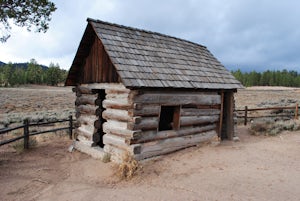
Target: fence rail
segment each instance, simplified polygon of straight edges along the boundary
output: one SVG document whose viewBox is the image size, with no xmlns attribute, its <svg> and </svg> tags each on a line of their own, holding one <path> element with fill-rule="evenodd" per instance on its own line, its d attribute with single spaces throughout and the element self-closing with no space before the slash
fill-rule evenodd
<svg viewBox="0 0 300 201">
<path fill-rule="evenodd" d="M 68 119 L 63 119 L 55 121 L 46 122 L 38 123 L 30 123 L 28 119 L 26 119 L 23 121 L 23 125 L 12 128 L 2 129 L 0 131 L 0 135 L 8 134 L 9 132 L 20 129 L 23 129 L 23 135 L 11 139 L 5 140 L 0 142 L 0 146 L 14 142 L 20 140 L 20 139 L 24 139 L 24 149 L 28 149 L 29 147 L 29 142 L 30 136 L 38 135 L 47 133 L 59 131 L 64 130 L 68 130 L 70 139 L 72 139 L 73 133 L 73 128 L 74 130 L 73 123 L 73 117 L 71 116 L 70 115 Z M 69 125 L 66 127 L 57 128 L 43 131 L 35 132 L 30 133 L 29 127 L 35 127 L 44 125 L 48 125 L 58 123 L 62 123 L 64 122 L 69 122 Z"/>
<path fill-rule="evenodd" d="M 245 109 L 239 109 L 234 111 L 239 112 L 244 112 L 244 116 L 236 116 L 239 118 L 243 118 L 244 120 L 244 125 L 248 125 L 247 124 L 249 118 L 254 119 L 254 118 L 271 117 L 283 117 L 292 116 L 290 115 L 283 115 L 285 114 L 280 115 L 276 115 L 270 116 L 271 115 L 265 116 L 248 116 L 248 113 L 252 111 L 257 111 L 274 110 L 295 110 L 294 115 L 294 119 L 298 119 L 299 115 L 299 106 L 297 103 L 295 106 L 283 107 L 277 107 L 259 108 L 248 108 L 248 106 L 245 106 Z"/>
</svg>

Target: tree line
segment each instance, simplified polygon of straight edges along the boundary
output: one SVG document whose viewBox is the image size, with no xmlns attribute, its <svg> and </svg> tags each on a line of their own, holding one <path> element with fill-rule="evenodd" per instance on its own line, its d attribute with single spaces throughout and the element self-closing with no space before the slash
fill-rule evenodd
<svg viewBox="0 0 300 201">
<path fill-rule="evenodd" d="M 0 86 L 6 87 L 11 86 L 16 86 L 26 84 L 44 84 L 49 85 L 56 86 L 60 83 L 65 82 L 65 80 L 67 76 L 67 71 L 60 68 L 58 64 L 50 63 L 49 67 L 48 68 L 44 68 L 40 65 L 39 65 L 35 59 L 31 59 L 27 66 L 21 67 L 17 67 L 15 66 L 11 63 L 6 64 L 0 67 Z"/>
<path fill-rule="evenodd" d="M 269 70 L 262 72 L 250 71 L 252 72 L 243 72 L 239 69 L 237 70 L 232 72 L 236 79 L 240 81 L 243 85 L 247 87 L 252 86 L 275 86 L 296 87 L 300 87 L 300 75 L 297 71 L 293 71 L 293 70 L 289 71 L 285 69 L 280 71 L 279 70 L 275 71 L 271 71 Z"/>
</svg>

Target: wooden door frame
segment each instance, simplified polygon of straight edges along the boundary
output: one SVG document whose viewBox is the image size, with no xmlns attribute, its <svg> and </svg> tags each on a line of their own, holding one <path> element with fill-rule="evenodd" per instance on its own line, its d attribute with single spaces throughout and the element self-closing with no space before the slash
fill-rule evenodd
<svg viewBox="0 0 300 201">
<path fill-rule="evenodd" d="M 234 92 L 232 91 L 225 91 L 227 92 L 222 92 L 222 104 L 221 109 L 222 107 L 220 118 L 221 118 L 222 115 L 222 121 L 221 119 L 219 120 L 223 122 L 219 124 L 223 126 L 222 127 L 220 130 L 220 134 L 221 140 L 227 139 L 228 140 L 233 140 L 234 132 Z"/>
</svg>

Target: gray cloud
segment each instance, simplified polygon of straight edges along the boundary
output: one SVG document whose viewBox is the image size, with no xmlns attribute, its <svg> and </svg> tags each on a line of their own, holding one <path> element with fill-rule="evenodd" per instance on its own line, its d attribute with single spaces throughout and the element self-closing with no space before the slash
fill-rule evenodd
<svg viewBox="0 0 300 201">
<path fill-rule="evenodd" d="M 55 0 L 58 8 L 50 25 L 50 30 L 44 35 L 29 33 L 16 28 L 17 32 L 6 44 L 0 44 L 0 60 L 25 59 L 35 58 L 39 61 L 60 63 L 65 69 L 70 66 L 80 41 L 86 25 L 86 18 L 90 17 L 111 22 L 158 32 L 186 39 L 204 45 L 229 69 L 241 68 L 248 71 L 252 70 L 279 69 L 286 68 L 290 70 L 298 70 L 300 45 L 298 41 L 300 37 L 300 11 L 300 2 L 293 0 L 280 1 L 262 0 L 247 0 L 243 1 L 233 0 L 154 0 L 150 1 L 136 0 L 84 1 L 74 0 L 59 1 Z M 26 49 L 26 52 L 20 50 Z"/>
</svg>

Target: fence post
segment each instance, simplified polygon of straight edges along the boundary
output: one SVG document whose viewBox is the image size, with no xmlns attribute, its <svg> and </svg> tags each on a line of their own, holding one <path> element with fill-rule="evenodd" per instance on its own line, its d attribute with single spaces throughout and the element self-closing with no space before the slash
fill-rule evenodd
<svg viewBox="0 0 300 201">
<path fill-rule="evenodd" d="M 69 117 L 69 136 L 71 140 L 72 138 L 73 134 L 72 130 L 73 132 L 73 118 L 71 114 Z"/>
<path fill-rule="evenodd" d="M 245 107 L 244 123 L 245 127 L 247 125 L 247 121 L 248 121 L 247 117 L 248 113 L 247 115 L 248 111 L 248 107 L 246 106 Z"/>
<path fill-rule="evenodd" d="M 29 121 L 30 120 L 26 119 L 23 121 L 24 125 L 24 149 L 28 149 L 29 147 Z"/>
<path fill-rule="evenodd" d="M 295 119 L 298 120 L 298 114 L 299 110 L 298 103 L 296 104 L 295 113 Z"/>
</svg>

